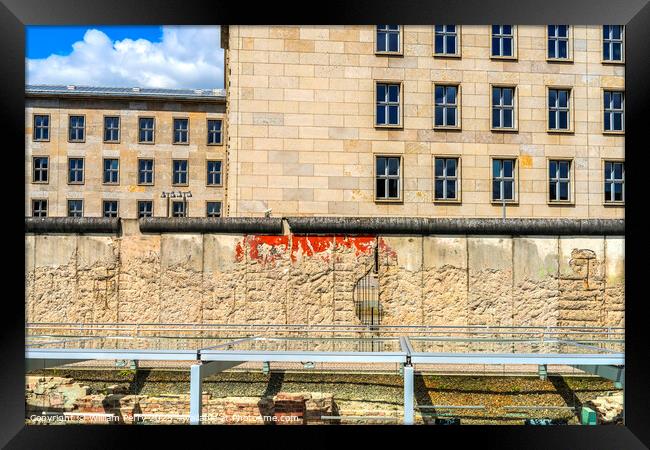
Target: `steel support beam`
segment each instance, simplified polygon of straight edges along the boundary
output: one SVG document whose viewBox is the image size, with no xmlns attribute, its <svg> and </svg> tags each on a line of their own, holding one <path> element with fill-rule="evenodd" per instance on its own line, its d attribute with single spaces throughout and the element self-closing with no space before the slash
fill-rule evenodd
<svg viewBox="0 0 650 450">
<path fill-rule="evenodd" d="M 193 364 L 190 369 L 190 425 L 197 425 L 201 423 L 202 403 L 202 382 L 203 378 L 223 371 L 244 363 L 246 361 L 216 361 L 214 362 Z"/>
<path fill-rule="evenodd" d="M 413 366 L 409 365 L 405 365 L 403 368 L 404 384 L 404 416 L 403 423 L 406 425 L 414 425 L 414 371 Z"/>
<path fill-rule="evenodd" d="M 30 371 L 46 369 L 48 368 L 61 366 L 69 364 L 81 362 L 82 361 L 87 361 L 83 359 L 26 359 L 25 362 L 26 371 L 29 372 Z"/>
<path fill-rule="evenodd" d="M 573 365 L 572 367 L 597 376 L 613 381 L 618 388 L 624 388 L 624 378 L 625 368 L 624 366 L 602 365 Z"/>
</svg>

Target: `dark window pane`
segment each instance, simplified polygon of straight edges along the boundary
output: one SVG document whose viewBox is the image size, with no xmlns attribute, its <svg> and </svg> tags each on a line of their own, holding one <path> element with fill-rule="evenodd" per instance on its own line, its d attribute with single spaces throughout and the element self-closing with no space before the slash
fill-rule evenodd
<svg viewBox="0 0 650 450">
<path fill-rule="evenodd" d="M 436 158 L 435 161 L 435 176 L 443 176 L 444 161 L 445 160 Z"/>
<path fill-rule="evenodd" d="M 447 53 L 454 54 L 455 54 L 456 50 L 456 37 L 452 35 L 450 36 L 446 36 Z"/>
<path fill-rule="evenodd" d="M 621 201 L 623 200 L 622 189 L 623 185 L 619 183 L 615 183 L 617 184 L 614 184 L 614 200 L 617 201 Z"/>
<path fill-rule="evenodd" d="M 386 34 L 378 31 L 377 36 L 377 51 L 381 52 L 386 51 L 386 37 L 385 39 Z"/>
<path fill-rule="evenodd" d="M 496 160 L 493 160 L 493 177 L 499 177 L 501 172 L 501 162 L 502 161 L 494 159 Z"/>
<path fill-rule="evenodd" d="M 560 111 L 559 114 L 559 128 L 562 129 L 568 129 L 568 115 L 567 111 Z"/>
<path fill-rule="evenodd" d="M 512 26 L 510 25 L 504 25 L 502 26 L 503 32 L 503 34 L 512 34 Z"/>
<path fill-rule="evenodd" d="M 385 100 L 386 92 L 386 85 L 382 84 L 377 84 L 377 98 L 379 101 L 383 101 Z"/>
<path fill-rule="evenodd" d="M 455 126 L 456 124 L 456 109 L 455 107 L 451 107 L 446 109 L 447 119 L 446 125 L 451 126 Z"/>
<path fill-rule="evenodd" d="M 389 51 L 391 51 L 395 52 L 399 51 L 398 34 L 396 33 L 390 33 L 389 36 Z"/>
<path fill-rule="evenodd" d="M 554 111 L 549 111 L 549 128 L 551 129 L 555 129 L 556 127 L 556 115 Z"/>
<path fill-rule="evenodd" d="M 612 25 L 611 28 L 612 38 L 615 39 L 621 39 L 622 33 L 622 26 L 618 25 Z"/>
<path fill-rule="evenodd" d="M 618 179 L 622 179 L 623 175 L 623 164 L 617 163 L 615 164 L 614 165 L 614 178 Z"/>
<path fill-rule="evenodd" d="M 399 100 L 399 86 L 397 85 L 390 85 L 388 86 L 389 94 L 389 101 L 392 102 L 398 102 Z"/>
<path fill-rule="evenodd" d="M 450 199 L 455 199 L 456 197 L 456 181 L 454 180 L 447 180 L 447 198 Z"/>
<path fill-rule="evenodd" d="M 504 105 L 509 105 L 510 107 L 513 103 L 513 90 L 509 88 L 505 88 L 504 90 L 503 88 L 503 101 Z"/>
<path fill-rule="evenodd" d="M 435 198 L 439 199 L 444 198 L 444 194 L 443 190 L 444 182 L 443 180 L 436 180 L 435 183 Z"/>
<path fill-rule="evenodd" d="M 385 173 L 386 159 L 384 158 L 377 158 L 376 165 L 377 163 L 377 166 L 376 171 L 377 175 L 384 175 Z"/>
<path fill-rule="evenodd" d="M 388 123 L 392 125 L 396 125 L 399 124 L 399 110 L 398 106 L 394 105 L 390 105 L 389 108 L 389 119 Z"/>
<path fill-rule="evenodd" d="M 550 58 L 554 58 L 556 57 L 555 46 L 555 41 L 549 39 L 548 41 L 548 45 L 547 56 Z"/>
<path fill-rule="evenodd" d="M 558 90 L 559 106 L 562 107 L 567 107 L 568 101 L 568 91 L 564 90 L 560 90 L 559 92 Z"/>
<path fill-rule="evenodd" d="M 492 55 L 495 56 L 500 56 L 500 39 L 495 37 L 493 37 L 492 40 Z"/>
<path fill-rule="evenodd" d="M 435 25 L 435 31 L 438 32 L 443 32 L 443 27 L 445 26 L 441 25 Z"/>
<path fill-rule="evenodd" d="M 498 34 L 500 31 L 500 26 L 498 25 L 492 25 L 492 33 L 494 34 Z"/>
<path fill-rule="evenodd" d="M 622 125 L 622 114 L 618 113 L 614 114 L 614 122 L 613 126 L 614 130 L 622 130 L 623 126 Z"/>
<path fill-rule="evenodd" d="M 552 200 L 557 200 L 557 196 L 556 187 L 557 184 L 558 183 L 550 181 L 552 182 L 549 182 L 549 199 Z"/>
<path fill-rule="evenodd" d="M 376 181 L 377 193 L 377 198 L 384 198 L 386 193 L 385 192 L 385 180 L 381 179 L 377 179 Z"/>
<path fill-rule="evenodd" d="M 435 103 L 438 104 L 442 103 L 443 102 L 444 92 L 444 88 L 441 86 L 436 86 L 435 89 Z"/>
<path fill-rule="evenodd" d="M 492 125 L 495 129 L 496 128 L 500 127 L 500 110 L 497 108 L 493 108 L 492 111 Z"/>
<path fill-rule="evenodd" d="M 605 179 L 610 179 L 611 177 L 612 167 L 612 163 L 608 162 L 606 162 L 605 165 L 605 171 L 604 175 Z"/>
<path fill-rule="evenodd" d="M 612 46 L 612 59 L 615 60 L 620 60 L 622 59 L 621 54 L 621 44 L 619 43 L 614 43 Z"/>
<path fill-rule="evenodd" d="M 560 161 L 559 166 L 559 174 L 560 178 L 568 178 L 569 174 L 569 162 L 565 161 Z"/>
<path fill-rule="evenodd" d="M 555 90 L 549 90 L 549 106 L 555 106 L 557 98 L 557 91 Z"/>
<path fill-rule="evenodd" d="M 622 93 L 620 92 L 613 92 L 612 95 L 613 104 L 613 108 L 617 109 L 621 109 L 622 107 Z"/>
<path fill-rule="evenodd" d="M 447 162 L 447 171 L 446 175 L 450 177 L 452 177 L 456 176 L 456 166 L 457 161 L 454 159 L 448 159 Z"/>
<path fill-rule="evenodd" d="M 398 180 L 396 179 L 389 179 L 388 181 L 389 197 L 392 198 L 399 198 L 398 189 Z"/>
<path fill-rule="evenodd" d="M 513 190 L 513 182 L 511 181 L 504 181 L 504 197 L 505 199 L 510 200 L 514 199 Z"/>
<path fill-rule="evenodd" d="M 398 174 L 399 160 L 398 158 L 389 158 L 388 161 L 388 174 L 391 175 L 396 175 Z"/>
<path fill-rule="evenodd" d="M 504 122 L 503 126 L 507 128 L 512 128 L 513 126 L 513 121 L 512 117 L 513 111 L 509 109 L 505 109 L 507 110 L 504 110 Z"/>
<path fill-rule="evenodd" d="M 606 108 L 606 109 L 610 107 L 611 95 L 612 93 L 609 91 L 605 91 L 604 94 L 604 108 Z"/>
<path fill-rule="evenodd" d="M 549 164 L 549 172 L 551 177 L 557 177 L 557 162 L 555 161 L 550 161 Z"/>
<path fill-rule="evenodd" d="M 612 189 L 612 184 L 610 183 L 605 183 L 605 197 L 607 201 L 611 201 L 612 197 L 611 193 Z"/>
<path fill-rule="evenodd" d="M 559 188 L 560 186 L 560 200 L 568 200 L 569 198 L 568 187 L 569 187 L 567 182 L 561 182 Z"/>
<path fill-rule="evenodd" d="M 513 161 L 511 160 L 504 160 L 503 163 L 503 176 L 506 177 L 512 177 L 513 175 Z"/>
<path fill-rule="evenodd" d="M 443 117 L 443 107 L 439 106 L 435 106 L 435 125 L 442 125 L 444 124 Z"/>
<path fill-rule="evenodd" d="M 492 92 L 492 101 L 493 105 L 500 105 L 501 103 L 501 89 L 499 88 L 493 87 Z"/>
<path fill-rule="evenodd" d="M 386 124 L 385 106 L 379 105 L 377 107 L 377 124 Z"/>
<path fill-rule="evenodd" d="M 610 48 L 609 43 L 605 42 L 603 44 L 603 59 L 606 60 L 610 60 Z"/>
<path fill-rule="evenodd" d="M 567 58 L 567 41 L 559 41 L 558 44 L 559 49 L 559 53 L 558 57 L 561 58 Z"/>
<path fill-rule="evenodd" d="M 443 45 L 443 36 L 441 35 L 436 35 L 435 38 L 435 52 L 438 53 L 443 53 L 444 50 Z"/>
<path fill-rule="evenodd" d="M 452 86 L 448 86 L 446 89 L 446 102 L 449 104 L 455 104 L 456 102 L 456 87 Z"/>
<path fill-rule="evenodd" d="M 558 25 L 557 30 L 557 35 L 560 37 L 567 37 L 568 35 L 568 26 L 566 25 Z"/>
<path fill-rule="evenodd" d="M 604 114 L 604 129 L 607 130 L 611 130 L 611 124 L 610 122 L 611 118 L 611 114 L 606 112 Z"/>
<path fill-rule="evenodd" d="M 512 48 L 512 39 L 510 38 L 504 38 L 503 41 L 503 56 L 511 56 L 513 55 Z"/>
<path fill-rule="evenodd" d="M 493 197 L 491 197 L 495 200 L 497 200 L 501 199 L 501 190 L 500 185 L 502 184 L 498 181 L 493 181 Z"/>
</svg>

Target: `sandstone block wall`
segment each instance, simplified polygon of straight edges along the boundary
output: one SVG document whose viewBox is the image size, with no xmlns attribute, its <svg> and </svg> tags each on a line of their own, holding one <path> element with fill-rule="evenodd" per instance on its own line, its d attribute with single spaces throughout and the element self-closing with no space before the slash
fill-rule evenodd
<svg viewBox="0 0 650 450">
<path fill-rule="evenodd" d="M 210 323 L 321 324 L 360 324 L 354 308 L 353 294 L 357 281 L 373 268 L 377 254 L 380 304 L 383 310 L 382 325 L 437 325 L 624 326 L 624 237 L 457 236 L 340 236 L 176 234 L 142 234 L 134 232 L 116 236 L 64 235 L 26 235 L 26 322 Z"/>
<path fill-rule="evenodd" d="M 468 217 L 501 217 L 501 206 L 491 202 L 491 157 L 517 158 L 517 204 L 508 207 L 508 217 L 582 217 L 623 218 L 624 208 L 603 206 L 603 159 L 624 159 L 624 135 L 603 133 L 603 89 L 624 90 L 624 64 L 602 64 L 602 25 L 571 25 L 572 62 L 559 63 L 546 60 L 546 27 L 542 25 L 520 25 L 516 27 L 516 59 L 490 59 L 491 29 L 489 25 L 459 25 L 461 57 L 447 58 L 434 56 L 434 25 L 402 25 L 402 54 L 391 56 L 375 53 L 375 25 L 269 26 L 229 25 L 226 54 L 227 115 L 230 137 L 229 143 L 228 214 L 232 216 L 261 216 L 268 207 L 281 215 Z M 374 202 L 374 155 L 401 155 L 403 174 L 403 202 Z M 375 126 L 375 81 L 402 83 L 402 125 L 391 129 Z M 460 161 L 460 202 L 435 202 L 433 196 L 433 162 L 435 156 L 457 157 Z M 459 84 L 460 131 L 434 128 L 434 84 Z M 573 159 L 572 188 L 573 205 L 548 205 L 548 157 Z M 547 132 L 547 88 L 562 86 L 572 87 L 572 132 L 552 133 Z M 491 130 L 491 85 L 515 86 L 515 131 L 503 132 Z"/>
</svg>

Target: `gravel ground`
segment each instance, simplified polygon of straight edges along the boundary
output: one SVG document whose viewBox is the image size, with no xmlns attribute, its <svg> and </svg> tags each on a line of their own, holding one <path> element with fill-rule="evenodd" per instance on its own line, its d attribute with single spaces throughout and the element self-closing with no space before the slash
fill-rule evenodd
<svg viewBox="0 0 650 450">
<path fill-rule="evenodd" d="M 564 418 L 570 423 L 578 423 L 576 412 L 566 409 L 529 409 L 515 410 L 503 406 L 530 406 L 579 407 L 586 401 L 615 390 L 612 382 L 597 377 L 551 376 L 545 381 L 529 376 L 424 375 L 415 373 L 415 404 L 424 407 L 415 415 L 418 422 L 431 423 L 434 417 L 460 417 L 463 424 L 521 424 L 524 418 Z M 214 397 L 274 395 L 279 392 L 317 392 L 332 393 L 340 415 L 360 407 L 397 417 L 402 414 L 403 392 L 403 379 L 399 374 L 329 373 L 308 372 L 304 373 L 276 372 L 266 375 L 260 372 L 225 372 L 204 379 L 203 389 Z M 148 395 L 175 395 L 189 393 L 189 374 L 187 370 L 139 370 L 136 377 L 131 370 L 87 370 L 58 369 L 42 371 L 44 374 L 70 377 L 98 392 L 113 384 L 128 384 L 130 393 Z M 426 408 L 433 405 L 469 405 L 486 407 L 481 410 Z"/>
</svg>

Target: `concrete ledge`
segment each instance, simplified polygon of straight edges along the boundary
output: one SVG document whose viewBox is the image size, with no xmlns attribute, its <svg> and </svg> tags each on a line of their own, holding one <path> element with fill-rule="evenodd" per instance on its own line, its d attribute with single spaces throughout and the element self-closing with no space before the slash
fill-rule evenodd
<svg viewBox="0 0 650 450">
<path fill-rule="evenodd" d="M 25 233 L 81 233 L 101 233 L 118 234 L 120 231 L 120 219 L 115 218 L 67 217 L 25 217 Z"/>
<path fill-rule="evenodd" d="M 506 219 L 478 218 L 474 219 L 456 218 L 416 218 L 402 217 L 392 218 L 388 217 L 366 218 L 332 217 L 286 217 L 292 232 L 298 234 L 379 234 L 383 235 L 400 234 L 426 235 L 437 234 L 516 235 L 621 235 L 625 234 L 624 219 Z"/>
<path fill-rule="evenodd" d="M 160 233 L 169 232 L 180 233 L 184 232 L 189 233 L 249 233 L 282 234 L 282 218 L 255 218 L 223 217 L 221 218 L 145 218 L 139 219 L 139 223 L 140 231 L 144 233 Z"/>
</svg>

